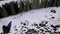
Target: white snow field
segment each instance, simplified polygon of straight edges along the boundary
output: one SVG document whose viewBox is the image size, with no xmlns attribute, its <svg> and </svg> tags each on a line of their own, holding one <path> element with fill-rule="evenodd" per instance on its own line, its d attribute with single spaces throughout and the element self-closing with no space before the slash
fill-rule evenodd
<svg viewBox="0 0 60 34">
<path fill-rule="evenodd" d="M 49 7 L 47 8 L 35 9 L 27 11 L 28 12 L 23 12 L 19 14 L 7 17 L 0 19 L 0 33 L 4 31 L 2 31 L 2 26 L 5 25 L 7 25 L 11 20 L 12 22 L 11 29 L 9 33 L 7 34 L 43 34 L 43 33 L 47 34 L 51 34 L 53 33 L 50 33 L 55 31 L 55 29 L 54 31 L 52 26 L 51 28 L 52 23 L 54 26 L 59 25 L 60 25 L 60 7 Z M 32 33 L 28 32 L 26 32 L 30 29 L 36 30 L 36 31 Z M 60 27 L 58 27 L 56 31 L 57 32 L 60 32 Z M 41 23 L 47 25 L 45 26 L 39 26 L 40 23 L 41 25 Z M 43 28 L 47 28 L 49 30 L 47 31 L 52 31 L 50 32 L 45 32 L 48 30 L 45 29 Z M 42 32 L 41 29 L 45 31 Z M 45 24 L 46 21 L 47 24 Z M 37 23 L 38 25 L 36 25 Z M 35 24 L 35 25 L 34 26 L 34 24 Z M 38 29 L 38 27 L 39 27 L 39 28 Z M 37 32 L 38 32 L 39 33 L 37 33 Z"/>
</svg>

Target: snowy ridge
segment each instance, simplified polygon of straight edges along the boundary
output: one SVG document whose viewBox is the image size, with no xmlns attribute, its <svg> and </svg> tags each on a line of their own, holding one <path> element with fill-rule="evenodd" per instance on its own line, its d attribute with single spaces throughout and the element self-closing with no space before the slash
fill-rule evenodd
<svg viewBox="0 0 60 34">
<path fill-rule="evenodd" d="M 6 4 L 4 3 L 9 3 L 13 1 L 17 2 L 17 0 L 3 0 L 5 1 L 0 1 L 0 5 L 2 8 L 2 5 Z"/>
<path fill-rule="evenodd" d="M 48 32 L 47 33 L 45 32 L 46 31 L 46 29 L 44 29 L 45 27 L 50 29 L 48 29 L 49 31 L 54 32 L 53 28 L 51 27 L 51 25 L 57 26 L 56 25 L 60 25 L 59 21 L 60 22 L 60 16 L 59 16 L 60 15 L 60 7 L 49 7 L 50 8 L 34 9 L 34 10 L 29 10 L 28 12 L 24 12 L 16 15 L 18 15 L 10 16 L 10 17 L 6 17 L 6 18 L 0 19 L 0 27 L 1 29 L 0 32 L 2 32 L 2 27 L 3 25 L 7 25 L 9 22 L 12 21 L 12 26 L 9 34 L 15 34 L 16 33 L 16 34 L 22 34 L 23 33 L 23 34 L 27 34 L 25 32 L 27 32 L 29 29 L 33 29 L 37 31 L 36 33 L 38 32 L 39 34 L 43 34 L 43 33 L 50 34 Z M 41 33 L 41 31 L 39 31 L 39 29 L 43 29 L 44 30 L 43 33 Z M 38 24 L 39 29 L 37 27 L 34 26 L 34 24 Z M 46 26 L 39 26 L 39 24 L 45 24 Z M 57 32 L 60 32 L 60 28 L 58 28 Z M 49 22 L 46 25 L 45 22 Z M 44 22 L 44 23 L 41 23 L 41 22 Z M 23 30 L 26 30 L 26 31 L 23 31 Z M 52 18 L 52 17 L 54 17 Z M 17 29 L 17 30 L 16 29 Z M 13 31 L 12 31 L 13 30 Z M 39 32 L 38 32 L 39 31 Z"/>
</svg>

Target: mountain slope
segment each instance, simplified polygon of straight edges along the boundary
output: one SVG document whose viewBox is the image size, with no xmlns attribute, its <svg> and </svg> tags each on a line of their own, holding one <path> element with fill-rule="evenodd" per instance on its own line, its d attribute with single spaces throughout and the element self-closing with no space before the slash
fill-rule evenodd
<svg viewBox="0 0 60 34">
<path fill-rule="evenodd" d="M 52 29 L 51 32 L 56 32 L 53 30 L 53 27 L 50 26 L 53 25 L 55 26 L 60 24 L 59 22 L 60 22 L 60 16 L 59 16 L 60 15 L 60 12 L 59 12 L 60 10 L 59 9 L 60 9 L 60 7 L 49 7 L 50 8 L 34 9 L 34 10 L 29 10 L 28 12 L 22 12 L 23 13 L 17 14 L 17 15 L 9 16 L 10 17 L 2 18 L 2 19 L 0 19 L 0 28 L 1 28 L 1 30 L 0 30 L 2 32 L 2 27 L 3 25 L 7 25 L 9 22 L 12 21 L 12 26 L 11 26 L 11 29 L 9 34 L 15 34 L 16 33 L 16 34 L 22 34 L 23 33 L 23 34 L 26 32 L 30 29 L 36 30 L 38 33 L 40 32 L 39 29 L 41 30 L 42 28 L 44 31 L 43 33 L 45 32 L 46 33 L 45 31 L 47 30 L 44 29 L 46 27 L 46 28 L 50 28 L 48 29 L 50 31 L 50 29 Z M 45 24 L 46 26 L 41 26 L 41 24 Z M 60 32 L 60 29 L 56 30 L 57 32 Z M 47 24 L 44 23 L 49 22 Z M 36 26 L 34 24 L 36 24 Z M 40 27 L 39 24 L 40 24 Z M 40 28 L 38 29 L 38 28 Z M 59 27 L 60 28 L 60 27 Z M 38 31 L 39 31 L 39 32 Z M 48 33 L 47 34 L 48 34 Z"/>
</svg>

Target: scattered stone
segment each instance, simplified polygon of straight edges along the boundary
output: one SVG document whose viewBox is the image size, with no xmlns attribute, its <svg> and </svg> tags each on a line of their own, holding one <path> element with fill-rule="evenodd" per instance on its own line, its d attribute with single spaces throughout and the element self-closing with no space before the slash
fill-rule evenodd
<svg viewBox="0 0 60 34">
<path fill-rule="evenodd" d="M 34 29 L 28 29 L 27 33 L 26 31 L 25 34 L 40 34 Z"/>
<path fill-rule="evenodd" d="M 45 27 L 45 24 L 41 24 L 40 22 L 39 26 L 44 27 Z"/>
<path fill-rule="evenodd" d="M 18 29 L 15 29 L 16 32 Z"/>
<path fill-rule="evenodd" d="M 52 13 L 56 13 L 56 11 L 55 10 L 51 10 Z"/>
<path fill-rule="evenodd" d="M 38 26 L 38 24 L 34 23 L 34 26 Z"/>
<path fill-rule="evenodd" d="M 53 19 L 55 19 L 55 17 L 50 17 Z"/>
<path fill-rule="evenodd" d="M 26 25 L 26 23 L 23 23 L 23 25 Z"/>
</svg>

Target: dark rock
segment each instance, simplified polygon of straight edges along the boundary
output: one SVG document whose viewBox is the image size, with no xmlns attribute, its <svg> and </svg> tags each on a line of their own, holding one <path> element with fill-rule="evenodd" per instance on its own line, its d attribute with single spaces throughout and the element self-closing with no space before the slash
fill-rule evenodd
<svg viewBox="0 0 60 34">
<path fill-rule="evenodd" d="M 51 10 L 52 13 L 56 13 L 56 11 L 55 10 Z"/>
<path fill-rule="evenodd" d="M 41 24 L 40 22 L 39 26 L 43 27 L 47 26 L 45 24 Z"/>
<path fill-rule="evenodd" d="M 55 17 L 50 17 L 53 19 L 55 19 Z"/>
<path fill-rule="evenodd" d="M 27 34 L 34 34 L 32 33 L 36 34 L 40 34 L 34 29 L 28 29 L 28 31 L 24 33 Z"/>
<path fill-rule="evenodd" d="M 34 26 L 38 26 L 38 24 L 34 23 Z"/>
<path fill-rule="evenodd" d="M 11 20 L 10 22 L 7 26 L 3 25 L 2 29 L 3 27 L 3 33 L 9 33 L 11 26 Z"/>
<path fill-rule="evenodd" d="M 18 29 L 15 29 L 16 32 Z"/>
</svg>

